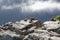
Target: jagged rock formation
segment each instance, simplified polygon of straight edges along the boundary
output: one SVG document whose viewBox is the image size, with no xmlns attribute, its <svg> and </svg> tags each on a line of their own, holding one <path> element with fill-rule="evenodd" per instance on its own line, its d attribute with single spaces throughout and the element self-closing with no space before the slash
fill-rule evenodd
<svg viewBox="0 0 60 40">
<path fill-rule="evenodd" d="M 35 28 L 34 33 L 29 34 L 26 36 L 25 37 L 23 40 L 60 40 L 60 26 L 59 22 L 55 21 L 48 21 L 43 23 L 44 25 L 44 29 L 40 28 L 42 29 L 36 29 Z M 46 28 L 46 29 L 45 30 L 45 28 Z"/>
<path fill-rule="evenodd" d="M 48 21 L 43 23 L 43 25 L 45 26 L 41 27 L 42 24 L 37 20 L 33 18 L 27 19 L 26 17 L 24 20 L 18 21 L 14 23 L 10 22 L 7 23 L 1 26 L 0 27 L 0 40 L 60 40 L 60 25 L 59 21 Z M 40 27 L 40 28 L 39 29 L 39 27 Z"/>
<path fill-rule="evenodd" d="M 34 28 L 35 29 L 41 26 L 41 23 L 37 20 L 33 18 L 27 19 L 25 17 L 25 19 L 18 22 L 13 23 L 11 22 L 5 23 L 4 25 L 0 26 L 0 34 L 1 38 L 0 39 L 3 40 L 23 40 L 25 37 L 27 35 L 34 32 Z"/>
</svg>

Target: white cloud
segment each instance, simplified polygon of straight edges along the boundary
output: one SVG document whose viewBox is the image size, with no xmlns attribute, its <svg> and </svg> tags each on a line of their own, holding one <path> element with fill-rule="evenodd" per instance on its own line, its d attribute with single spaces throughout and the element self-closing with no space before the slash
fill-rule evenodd
<svg viewBox="0 0 60 40">
<path fill-rule="evenodd" d="M 1 10 L 7 10 L 11 9 L 18 8 L 21 6 L 19 5 L 8 5 L 10 6 L 3 5 L 1 8 Z"/>
<path fill-rule="evenodd" d="M 25 0 L 26 2 L 24 2 L 24 0 L 22 0 L 22 3 L 18 4 L 9 5 L 9 6 L 3 5 L 3 6 L 1 6 L 1 8 L 2 10 L 9 10 L 10 9 L 18 8 L 23 11 L 22 12 L 28 12 L 31 11 L 31 12 L 40 11 L 40 10 L 49 9 L 49 10 L 52 10 L 56 8 L 60 9 L 60 3 L 57 3 L 53 1 L 56 1 L 56 0 L 46 0 L 46 1 L 43 0 L 43 1 L 42 0 Z M 20 9 L 21 8 L 21 9 Z"/>
<path fill-rule="evenodd" d="M 15 7 L 9 6 L 2 6 L 2 10 L 7 9 L 13 9 Z"/>
<path fill-rule="evenodd" d="M 36 1 L 32 0 L 34 1 L 28 1 L 28 3 L 24 3 L 26 4 L 22 6 L 22 10 L 23 12 L 27 12 L 32 11 L 33 12 L 42 10 L 47 9 L 52 10 L 56 8 L 60 9 L 60 3 L 57 3 L 52 0 L 44 1 L 40 1 L 34 0 Z M 31 4 L 31 5 L 30 6 L 30 4 Z"/>
</svg>

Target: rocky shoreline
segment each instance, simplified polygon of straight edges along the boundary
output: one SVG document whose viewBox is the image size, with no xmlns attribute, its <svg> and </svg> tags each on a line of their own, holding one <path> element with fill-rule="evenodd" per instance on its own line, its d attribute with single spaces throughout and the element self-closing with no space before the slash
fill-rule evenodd
<svg viewBox="0 0 60 40">
<path fill-rule="evenodd" d="M 10 22 L 3 24 L 5 25 L 0 26 L 0 40 L 60 40 L 60 25 L 59 21 L 54 21 L 50 20 L 52 21 L 47 21 L 43 23 L 42 23 L 38 20 L 32 17 L 33 18 L 28 19 L 26 18 L 23 20 L 15 22 L 16 23 Z"/>
</svg>

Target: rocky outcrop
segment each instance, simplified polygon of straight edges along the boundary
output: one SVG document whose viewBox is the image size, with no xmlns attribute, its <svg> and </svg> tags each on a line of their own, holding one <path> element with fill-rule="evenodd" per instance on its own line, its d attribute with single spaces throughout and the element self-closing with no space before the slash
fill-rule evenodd
<svg viewBox="0 0 60 40">
<path fill-rule="evenodd" d="M 33 18 L 27 19 L 26 17 L 24 20 L 18 21 L 14 23 L 10 22 L 7 23 L 1 26 L 0 27 L 0 40 L 60 40 L 60 26 L 59 22 L 55 21 L 49 21 L 42 23 L 45 25 L 42 27 L 39 26 L 43 25 L 37 20 Z M 39 27 L 40 27 L 40 28 L 39 29 Z"/>
<path fill-rule="evenodd" d="M 26 36 L 25 37 L 23 40 L 56 40 L 60 40 L 60 34 L 59 34 L 55 32 L 49 32 L 46 30 L 41 30 L 37 31 Z M 55 38 L 56 38 L 57 39 L 55 39 Z"/>
<path fill-rule="evenodd" d="M 34 30 L 41 26 L 41 23 L 37 20 L 33 18 L 27 19 L 25 17 L 25 19 L 18 22 L 18 21 L 14 23 L 10 22 L 3 24 L 5 25 L 0 26 L 0 39 L 3 40 L 22 40 L 26 37 L 25 36 L 31 33 L 34 33 Z"/>
<path fill-rule="evenodd" d="M 35 32 L 27 35 L 26 35 L 24 39 L 22 40 L 60 40 L 60 32 L 59 34 L 60 24 L 58 22 L 54 21 L 47 21 L 49 22 L 44 22 L 44 28 L 47 28 L 45 29 L 36 29 L 33 31 Z"/>
<path fill-rule="evenodd" d="M 43 23 L 45 28 L 48 30 L 52 30 L 60 28 L 60 26 L 59 21 L 48 21 Z"/>
</svg>

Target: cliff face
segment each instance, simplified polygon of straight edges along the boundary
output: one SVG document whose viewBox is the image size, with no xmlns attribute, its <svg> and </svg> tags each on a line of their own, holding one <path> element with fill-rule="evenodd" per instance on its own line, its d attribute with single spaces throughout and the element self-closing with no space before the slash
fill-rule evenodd
<svg viewBox="0 0 60 40">
<path fill-rule="evenodd" d="M 0 27 L 0 40 L 60 40 L 60 23 L 56 21 L 49 21 L 42 23 L 45 25 L 42 27 L 39 26 L 43 25 L 37 20 L 32 18 L 30 19 L 25 19 L 20 21 L 14 22 L 16 23 L 9 22 L 1 26 Z M 39 27 L 40 27 L 40 28 L 39 29 Z"/>
</svg>

